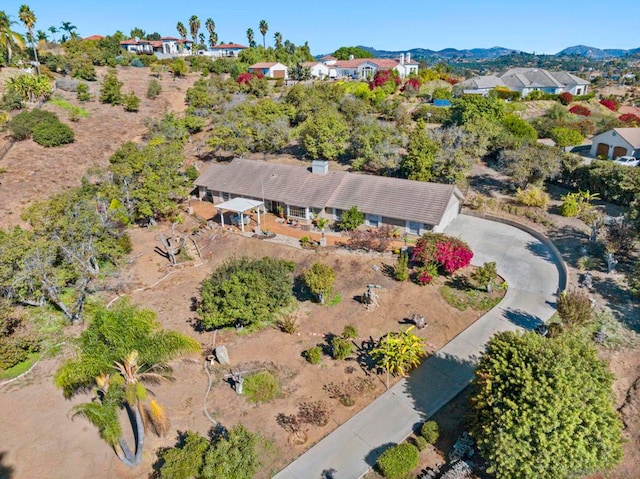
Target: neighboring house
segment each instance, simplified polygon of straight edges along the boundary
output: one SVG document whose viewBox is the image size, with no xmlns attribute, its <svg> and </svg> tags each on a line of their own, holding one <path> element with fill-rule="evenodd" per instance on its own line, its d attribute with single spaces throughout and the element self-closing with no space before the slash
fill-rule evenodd
<svg viewBox="0 0 640 479">
<path fill-rule="evenodd" d="M 214 57 L 219 58 L 237 58 L 240 53 L 249 47 L 234 43 L 230 43 L 224 44 L 225 43 L 216 45 L 210 48 L 207 54 Z"/>
<path fill-rule="evenodd" d="M 587 93 L 590 82 L 567 72 L 561 71 L 549 71 L 537 68 L 513 68 L 506 71 L 500 78 L 512 91 L 519 91 L 524 98 L 533 91 L 540 91 L 552 94 L 559 94 L 564 92 L 568 92 L 574 95 L 583 95 Z"/>
<path fill-rule="evenodd" d="M 458 94 L 479 94 L 485 96 L 491 91 L 496 88 L 507 88 L 507 86 L 499 77 L 492 75 L 486 76 L 478 76 L 462 81 L 454 86 L 454 91 Z"/>
<path fill-rule="evenodd" d="M 280 78 L 284 79 L 288 78 L 288 70 L 287 66 L 281 63 L 264 62 L 260 62 L 252 65 L 248 69 L 249 73 L 262 73 L 265 77 L 270 78 Z"/>
<path fill-rule="evenodd" d="M 610 159 L 614 159 L 621 156 L 634 156 L 640 159 L 640 128 L 614 128 L 598 135 L 592 137 L 591 155 L 595 157 L 606 157 Z"/>
<path fill-rule="evenodd" d="M 100 35 L 93 35 L 83 38 L 83 40 L 88 41 L 98 41 L 103 39 L 106 38 Z"/>
<path fill-rule="evenodd" d="M 136 38 L 125 40 L 120 42 L 120 46 L 125 50 L 132 53 L 139 54 L 153 54 L 154 49 L 150 41 L 134 39 Z"/>
<path fill-rule="evenodd" d="M 320 62 L 304 62 L 300 65 L 304 68 L 309 68 L 312 78 L 316 78 L 320 79 L 329 78 L 330 76 L 330 68 L 327 64 Z"/>
<path fill-rule="evenodd" d="M 193 42 L 189 40 L 170 37 L 163 37 L 159 40 L 146 40 L 132 39 L 121 41 L 120 46 L 126 51 L 138 54 L 155 54 L 161 57 L 169 57 L 179 55 L 190 55 Z"/>
<path fill-rule="evenodd" d="M 314 161 L 311 170 L 301 167 L 241 159 L 235 159 L 230 163 L 211 164 L 195 181 L 200 198 L 217 203 L 239 197 L 264 201 L 266 208 L 275 212 L 279 206 L 283 207 L 287 216 L 308 222 L 316 215 L 337 221 L 341 219 L 343 212 L 354 206 L 365 213 L 366 225 L 370 227 L 385 225 L 393 226 L 409 234 L 420 235 L 427 231 L 441 232 L 459 213 L 464 196 L 456 186 L 328 170 L 328 161 Z"/>
<path fill-rule="evenodd" d="M 330 68 L 329 77 L 334 78 L 349 78 L 361 80 L 370 80 L 378 70 L 396 70 L 402 79 L 412 74 L 417 74 L 419 66 L 418 62 L 412 62 L 409 53 L 405 55 L 401 54 L 399 59 L 377 58 L 360 58 L 356 59 L 351 56 L 349 60 L 336 60 L 334 57 L 328 56 L 323 57 L 319 60 Z"/>
</svg>

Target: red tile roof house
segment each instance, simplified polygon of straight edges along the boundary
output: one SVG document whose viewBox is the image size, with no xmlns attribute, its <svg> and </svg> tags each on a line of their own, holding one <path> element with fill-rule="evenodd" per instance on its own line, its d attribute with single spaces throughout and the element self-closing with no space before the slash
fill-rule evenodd
<svg viewBox="0 0 640 479">
<path fill-rule="evenodd" d="M 336 60 L 332 57 L 322 57 L 328 59 L 320 60 L 330 68 L 329 77 L 336 78 L 346 77 L 354 79 L 365 80 L 370 79 L 378 70 L 396 70 L 401 78 L 418 73 L 419 63 L 411 61 L 410 52 L 405 55 L 402 53 L 398 59 L 384 58 L 351 58 L 348 60 Z"/>
<path fill-rule="evenodd" d="M 251 65 L 248 69 L 249 73 L 262 73 L 265 77 L 270 78 L 280 78 L 284 79 L 288 78 L 288 67 L 281 63 L 261 62 Z"/>
<path fill-rule="evenodd" d="M 254 160 L 235 159 L 229 163 L 218 163 L 210 165 L 195 181 L 200 198 L 217 204 L 237 197 L 263 201 L 267 210 L 276 211 L 278 206 L 282 206 L 287 216 L 309 223 L 315 215 L 338 221 L 344 211 L 355 205 L 365 213 L 366 225 L 370 227 L 389 225 L 409 234 L 420 235 L 427 231 L 441 232 L 459 213 L 464 197 L 458 188 L 453 185 L 440 184 L 328 170 L 328 161 L 314 161 L 310 170 L 303 167 L 277 164 Z"/>
<path fill-rule="evenodd" d="M 239 54 L 243 51 L 249 47 L 234 43 L 226 43 L 228 44 L 221 43 L 223 44 L 216 45 L 210 48 L 205 54 L 216 58 L 237 58 Z"/>
<path fill-rule="evenodd" d="M 155 54 L 160 58 L 166 58 L 181 55 L 190 55 L 193 42 L 189 40 L 172 37 L 163 37 L 159 40 L 141 40 L 133 38 L 126 40 L 120 42 L 120 46 L 125 50 L 133 53 L 142 54 Z"/>
</svg>

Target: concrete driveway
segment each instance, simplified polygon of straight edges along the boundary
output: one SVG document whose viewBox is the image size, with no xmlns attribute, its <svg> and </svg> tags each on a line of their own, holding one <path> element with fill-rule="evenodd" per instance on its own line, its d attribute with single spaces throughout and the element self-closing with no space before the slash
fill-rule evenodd
<svg viewBox="0 0 640 479">
<path fill-rule="evenodd" d="M 279 479 L 359 479 L 374 465 L 379 454 L 390 445 L 400 443 L 425 420 L 436 412 L 467 386 L 473 377 L 474 364 L 487 342 L 496 332 L 505 330 L 530 329 L 551 317 L 555 310 L 555 296 L 563 276 L 559 263 L 551 248 L 530 234 L 511 226 L 461 214 L 446 230 L 446 234 L 459 237 L 468 243 L 474 252 L 473 265 L 480 265 L 488 261 L 495 261 L 500 275 L 507 281 L 509 288 L 501 303 L 474 323 L 427 360 L 407 378 L 402 380 L 298 458 L 274 477 Z"/>
</svg>

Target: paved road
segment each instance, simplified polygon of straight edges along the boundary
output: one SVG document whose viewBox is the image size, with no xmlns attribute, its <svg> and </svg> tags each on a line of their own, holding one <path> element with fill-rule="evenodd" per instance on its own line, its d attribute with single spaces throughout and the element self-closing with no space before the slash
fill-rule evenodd
<svg viewBox="0 0 640 479">
<path fill-rule="evenodd" d="M 546 245 L 527 233 L 510 226 L 461 214 L 446 230 L 447 234 L 460 237 L 468 243 L 474 252 L 473 265 L 480 265 L 487 261 L 496 261 L 499 274 L 507 281 L 509 288 L 501 303 L 482 317 L 427 360 L 407 378 L 402 380 L 276 475 L 273 479 L 359 479 L 374 465 L 379 454 L 390 445 L 400 443 L 421 423 L 436 412 L 468 385 L 473 376 L 473 365 L 488 340 L 498 331 L 532 328 L 552 315 L 554 311 L 555 294 L 559 288 L 560 274 L 554 255 Z"/>
</svg>

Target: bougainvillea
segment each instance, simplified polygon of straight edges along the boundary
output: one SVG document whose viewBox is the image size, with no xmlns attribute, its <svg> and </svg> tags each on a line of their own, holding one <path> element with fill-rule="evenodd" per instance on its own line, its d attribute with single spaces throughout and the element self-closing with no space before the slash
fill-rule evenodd
<svg viewBox="0 0 640 479">
<path fill-rule="evenodd" d="M 250 81 L 255 78 L 259 79 L 264 77 L 264 76 L 261 72 L 252 73 L 244 72 L 246 73 L 241 73 L 238 77 L 237 81 L 239 85 L 245 84 L 249 84 Z"/>
<path fill-rule="evenodd" d="M 640 126 L 640 117 L 632 113 L 626 113 L 619 116 L 619 120 L 628 125 L 633 126 Z"/>
<path fill-rule="evenodd" d="M 617 111 L 619 105 L 617 101 L 612 99 L 601 99 L 599 103 L 612 111 Z"/>
<path fill-rule="evenodd" d="M 408 94 L 416 94 L 419 92 L 420 86 L 420 81 L 416 78 L 408 78 L 402 87 L 402 91 Z"/>
<path fill-rule="evenodd" d="M 444 80 L 451 85 L 454 85 L 460 82 L 460 80 L 456 78 L 450 77 L 448 77 Z"/>
<path fill-rule="evenodd" d="M 438 277 L 438 265 L 434 263 L 427 263 L 426 265 L 420 268 L 417 272 L 416 281 L 417 279 L 418 284 L 422 285 L 426 285 L 431 283 L 434 279 Z"/>
<path fill-rule="evenodd" d="M 400 85 L 401 81 L 398 74 L 395 70 L 378 70 L 373 77 L 369 84 L 370 90 L 380 87 L 384 86 L 391 81 L 396 87 Z"/>
<path fill-rule="evenodd" d="M 591 111 L 586 107 L 581 105 L 576 105 L 572 107 L 569 110 L 570 113 L 586 117 L 591 115 Z"/>
<path fill-rule="evenodd" d="M 445 272 L 450 274 L 469 265 L 473 256 L 472 252 L 467 244 L 458 238 L 452 238 L 440 233 L 427 233 L 418 240 L 412 254 L 412 261 L 419 263 L 425 266 L 432 263 L 443 269 Z M 419 274 L 418 281 L 422 282 Z"/>
<path fill-rule="evenodd" d="M 558 100 L 561 104 L 565 105 L 569 105 L 573 100 L 573 95 L 568 92 L 564 92 L 558 95 Z"/>
</svg>

